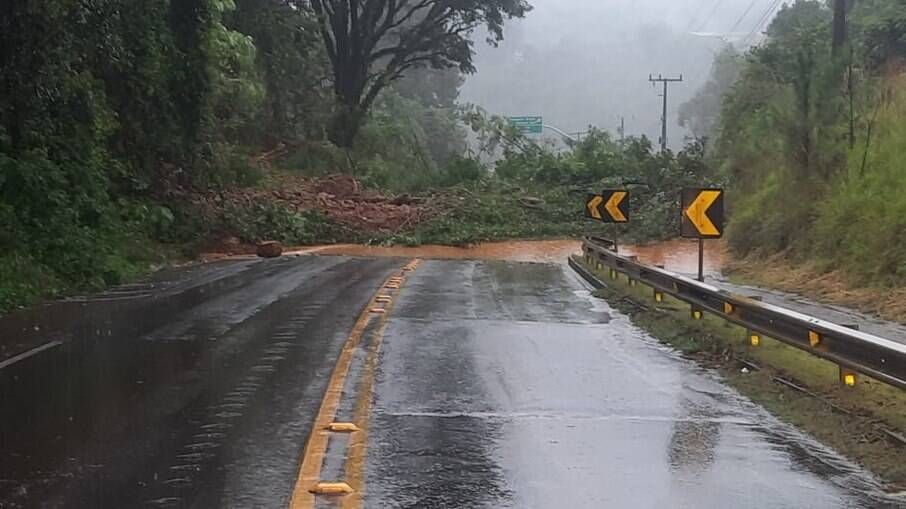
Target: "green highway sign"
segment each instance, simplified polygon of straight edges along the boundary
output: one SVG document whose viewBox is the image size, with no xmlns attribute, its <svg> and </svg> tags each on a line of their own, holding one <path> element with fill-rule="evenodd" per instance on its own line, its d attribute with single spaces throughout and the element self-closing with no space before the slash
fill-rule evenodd
<svg viewBox="0 0 906 509">
<path fill-rule="evenodd" d="M 543 134 L 543 117 L 539 116 L 520 116 L 518 117 L 509 117 L 508 119 L 510 123 L 524 134 Z"/>
</svg>

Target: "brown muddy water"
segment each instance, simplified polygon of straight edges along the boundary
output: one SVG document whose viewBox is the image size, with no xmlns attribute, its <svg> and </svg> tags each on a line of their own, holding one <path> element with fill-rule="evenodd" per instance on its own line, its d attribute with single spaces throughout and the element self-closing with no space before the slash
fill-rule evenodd
<svg viewBox="0 0 906 509">
<path fill-rule="evenodd" d="M 284 254 L 289 256 L 330 255 L 381 258 L 386 257 L 415 258 L 446 260 L 489 260 L 538 263 L 566 263 L 570 255 L 581 253 L 581 241 L 566 239 L 555 240 L 490 242 L 463 247 L 428 245 L 414 247 L 396 246 L 371 246 L 351 244 L 343 244 L 289 248 Z M 641 262 L 651 265 L 663 266 L 670 271 L 690 275 L 697 274 L 698 244 L 696 240 L 676 239 L 643 245 L 620 245 L 619 252 L 624 255 L 638 256 Z M 705 275 L 712 277 L 720 277 L 728 257 L 725 243 L 721 241 L 705 241 Z M 200 256 L 202 262 L 241 260 L 251 261 L 258 258 L 252 254 L 207 253 Z"/>
<path fill-rule="evenodd" d="M 499 260 L 523 262 L 564 263 L 568 257 L 581 251 L 581 242 L 577 240 L 548 240 L 544 241 L 517 241 L 486 243 L 467 247 L 456 247 L 431 245 L 414 247 L 395 246 L 391 247 L 352 245 L 321 246 L 291 250 L 289 255 L 340 255 L 370 257 L 417 257 L 429 259 L 454 259 Z M 697 272 L 698 254 L 698 241 L 678 239 L 644 245 L 620 245 L 620 254 L 638 256 L 643 263 L 662 266 L 671 271 L 691 274 Z M 707 274 L 719 274 L 726 258 L 726 251 L 723 242 L 705 242 L 705 270 Z"/>
<path fill-rule="evenodd" d="M 660 265 L 671 271 L 686 274 L 695 274 L 698 270 L 698 240 L 676 239 L 642 246 L 629 245 L 620 247 L 621 254 L 638 256 L 641 262 L 651 265 Z M 719 241 L 706 241 L 704 245 L 704 265 L 705 273 L 711 275 L 720 274 L 727 259 L 726 245 Z"/>
<path fill-rule="evenodd" d="M 487 243 L 466 247 L 436 246 L 432 245 L 413 247 L 396 246 L 392 247 L 349 245 L 324 246 L 292 250 L 288 254 L 308 255 L 312 254 L 323 255 L 339 255 L 369 257 L 400 257 L 437 259 L 503 260 L 507 261 L 549 263 L 565 263 L 570 255 L 581 252 L 581 242 L 576 240 L 550 240 L 546 241 L 518 241 Z"/>
</svg>

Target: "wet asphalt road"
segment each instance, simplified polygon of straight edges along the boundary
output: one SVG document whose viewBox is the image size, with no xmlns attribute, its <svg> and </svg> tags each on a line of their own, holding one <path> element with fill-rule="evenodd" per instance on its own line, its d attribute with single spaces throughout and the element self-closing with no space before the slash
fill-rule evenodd
<svg viewBox="0 0 906 509">
<path fill-rule="evenodd" d="M 377 508 L 646 507 L 897 507 L 866 473 L 723 386 L 715 376 L 676 356 L 595 298 L 565 266 L 498 262 L 426 261 L 406 279 L 384 332 L 366 437 L 364 506 Z M 60 345 L 0 369 L 0 507 L 287 507 L 298 475 L 299 461 L 341 349 L 361 311 L 382 282 L 407 260 L 304 257 L 227 266 L 225 274 L 193 273 L 188 279 L 210 278 L 215 284 L 120 308 L 98 328 L 83 325 Z M 332 448 L 322 474 L 339 481 L 343 451 Z M 333 501 L 319 498 L 317 507 L 334 507 Z M 351 413 L 344 402 L 339 415 Z"/>
<path fill-rule="evenodd" d="M 139 333 L 71 341 L 0 371 L 0 404 L 4 410 L 0 430 L 0 507 L 286 507 L 297 472 L 298 462 L 338 350 L 366 302 L 390 271 L 399 265 L 397 261 L 309 257 L 243 265 L 229 290 L 204 295 L 163 317 L 126 313 L 121 320 L 145 325 Z"/>
</svg>

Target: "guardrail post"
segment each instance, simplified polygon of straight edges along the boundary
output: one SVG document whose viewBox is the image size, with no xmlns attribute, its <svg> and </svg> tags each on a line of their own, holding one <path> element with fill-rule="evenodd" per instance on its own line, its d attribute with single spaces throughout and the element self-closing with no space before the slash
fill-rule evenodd
<svg viewBox="0 0 906 509">
<path fill-rule="evenodd" d="M 858 379 L 858 374 L 853 370 L 843 366 L 839 366 L 839 381 L 842 386 L 851 388 L 856 386 Z M 860 326 L 857 324 L 844 324 L 843 326 L 850 329 L 859 330 Z"/>
<path fill-rule="evenodd" d="M 750 346 L 756 348 L 762 346 L 763 338 L 761 334 L 757 332 L 747 328 L 746 332 L 746 336 Z M 760 302 L 764 300 L 762 296 L 750 296 L 747 298 Z"/>
</svg>

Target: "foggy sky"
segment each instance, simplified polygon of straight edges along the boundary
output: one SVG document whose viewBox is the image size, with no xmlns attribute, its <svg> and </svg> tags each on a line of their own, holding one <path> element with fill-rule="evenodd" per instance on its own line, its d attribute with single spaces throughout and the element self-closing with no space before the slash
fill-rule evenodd
<svg viewBox="0 0 906 509">
<path fill-rule="evenodd" d="M 648 81 L 649 74 L 671 76 L 684 75 L 685 82 L 671 85 L 669 91 L 669 136 L 672 148 L 681 148 L 686 132 L 677 125 L 676 111 L 707 79 L 714 53 L 731 40 L 738 46 L 757 41 L 765 25 L 759 24 L 774 0 L 528 0 L 535 8 L 525 19 L 509 22 L 506 28 L 506 39 L 497 49 L 485 44 L 481 35 L 476 43 L 478 74 L 468 77 L 460 102 L 478 104 L 494 114 L 511 115 L 544 115 L 545 122 L 570 132 L 584 131 L 591 124 L 615 133 L 621 115 L 625 116 L 627 135 L 647 134 L 656 144 L 660 134 L 661 88 L 654 89 Z"/>
</svg>

